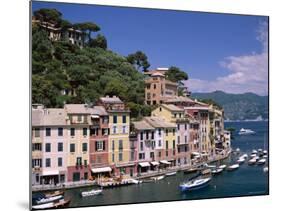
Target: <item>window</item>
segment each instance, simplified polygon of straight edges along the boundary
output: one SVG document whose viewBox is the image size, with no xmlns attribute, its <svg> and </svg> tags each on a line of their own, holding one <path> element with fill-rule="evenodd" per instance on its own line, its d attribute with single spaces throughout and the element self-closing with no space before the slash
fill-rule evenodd
<svg viewBox="0 0 281 211">
<path fill-rule="evenodd" d="M 40 159 L 32 159 L 32 168 L 37 167 L 42 167 L 42 160 Z"/>
<path fill-rule="evenodd" d="M 174 117 L 175 119 L 177 115 L 177 114 L 175 112 Z"/>
<path fill-rule="evenodd" d="M 46 136 L 51 136 L 51 128 L 46 128 Z"/>
<path fill-rule="evenodd" d="M 123 149 L 123 140 L 119 140 L 119 151 L 122 151 Z"/>
<path fill-rule="evenodd" d="M 159 151 L 158 153 L 158 157 L 161 157 L 161 152 Z"/>
<path fill-rule="evenodd" d="M 82 146 L 82 150 L 83 152 L 87 152 L 87 143 L 83 143 Z"/>
<path fill-rule="evenodd" d="M 113 123 L 116 124 L 117 122 L 117 115 L 114 115 L 113 118 Z"/>
<path fill-rule="evenodd" d="M 36 137 L 40 137 L 40 128 L 36 128 L 34 129 L 35 133 L 34 136 Z"/>
<path fill-rule="evenodd" d="M 75 144 L 70 144 L 70 152 L 75 152 Z"/>
<path fill-rule="evenodd" d="M 127 133 L 126 132 L 126 126 L 123 126 L 122 129 L 123 134 Z"/>
<path fill-rule="evenodd" d="M 58 136 L 63 136 L 63 128 L 58 128 Z"/>
<path fill-rule="evenodd" d="M 166 150 L 166 157 L 168 157 L 168 150 Z"/>
<path fill-rule="evenodd" d="M 81 157 L 77 157 L 76 160 L 76 164 L 77 166 L 81 166 L 82 164 L 82 158 Z"/>
<path fill-rule="evenodd" d="M 145 153 L 139 153 L 139 159 L 145 159 Z"/>
<path fill-rule="evenodd" d="M 156 84 L 153 84 L 154 88 L 155 90 L 157 86 Z"/>
<path fill-rule="evenodd" d="M 115 144 L 113 139 L 112 141 L 112 149 L 114 152 L 115 148 Z"/>
<path fill-rule="evenodd" d="M 134 157 L 135 154 L 134 151 L 131 151 L 130 156 L 130 161 L 134 161 L 135 160 Z"/>
<path fill-rule="evenodd" d="M 141 132 L 140 135 L 140 140 L 143 140 L 143 132 Z"/>
<path fill-rule="evenodd" d="M 185 136 L 185 143 L 187 143 L 187 136 Z"/>
<path fill-rule="evenodd" d="M 34 143 L 36 144 L 32 144 L 32 151 L 41 151 L 42 150 L 41 147 L 41 143 Z"/>
<path fill-rule="evenodd" d="M 82 116 L 80 115 L 78 115 L 78 122 L 81 122 L 82 120 Z"/>
<path fill-rule="evenodd" d="M 168 141 L 166 141 L 166 149 L 168 149 Z"/>
<path fill-rule="evenodd" d="M 122 123 L 126 123 L 126 115 L 123 115 L 122 118 Z"/>
<path fill-rule="evenodd" d="M 146 131 L 146 139 L 149 139 L 149 133 L 150 132 Z"/>
<path fill-rule="evenodd" d="M 177 127 L 178 130 L 180 130 L 180 124 L 178 124 Z"/>
<path fill-rule="evenodd" d="M 45 146 L 45 152 L 51 152 L 51 144 L 50 143 L 46 143 Z"/>
<path fill-rule="evenodd" d="M 185 130 L 187 130 L 187 124 L 185 124 Z"/>
<path fill-rule="evenodd" d="M 96 144 L 96 151 L 101 151 L 105 150 L 105 141 L 98 141 L 94 144 Z"/>
<path fill-rule="evenodd" d="M 45 163 L 46 168 L 47 167 L 51 167 L 51 159 L 50 158 L 46 158 Z"/>
<path fill-rule="evenodd" d="M 62 158 L 60 156 L 58 159 L 58 167 L 61 167 L 62 165 Z"/>
<path fill-rule="evenodd" d="M 88 164 L 87 160 L 84 160 L 84 165 L 86 168 Z"/>
<path fill-rule="evenodd" d="M 143 142 L 140 142 L 140 150 L 143 151 Z"/>
<path fill-rule="evenodd" d="M 159 127 L 158 131 L 158 135 L 161 135 L 161 129 Z"/>
<path fill-rule="evenodd" d="M 173 149 L 175 149 L 175 140 L 173 140 Z"/>
<path fill-rule="evenodd" d="M 117 126 L 113 126 L 113 134 L 116 134 L 117 132 Z"/>
<path fill-rule="evenodd" d="M 179 118 L 183 117 L 182 116 L 181 112 L 179 115 Z"/>
<path fill-rule="evenodd" d="M 80 181 L 80 172 L 74 172 L 73 175 L 73 181 L 75 182 L 76 181 Z"/>
<path fill-rule="evenodd" d="M 84 180 L 87 180 L 88 178 L 88 172 L 84 172 Z"/>
<path fill-rule="evenodd" d="M 83 136 L 87 136 L 87 128 L 83 128 Z"/>
<path fill-rule="evenodd" d="M 122 161 L 123 159 L 123 153 L 119 153 L 119 161 Z"/>
<path fill-rule="evenodd" d="M 166 135 L 167 137 L 169 132 L 167 128 L 166 130 Z"/>
<path fill-rule="evenodd" d="M 58 144 L 58 152 L 62 152 L 63 150 L 63 144 L 64 143 L 60 142 Z"/>
<path fill-rule="evenodd" d="M 114 162 L 115 158 L 115 156 L 113 152 L 112 154 L 112 162 Z"/>
<path fill-rule="evenodd" d="M 151 134 L 151 139 L 154 139 L 154 131 L 152 131 Z"/>
<path fill-rule="evenodd" d="M 175 135 L 175 129 L 173 129 L 173 135 Z"/>
<path fill-rule="evenodd" d="M 180 136 L 178 136 L 178 145 L 180 142 Z"/>
<path fill-rule="evenodd" d="M 160 107 L 159 109 L 160 113 L 162 111 L 162 107 Z"/>
<path fill-rule="evenodd" d="M 150 158 L 154 159 L 154 152 L 150 152 Z"/>
<path fill-rule="evenodd" d="M 71 136 L 75 136 L 75 128 L 71 128 L 70 134 Z"/>
<path fill-rule="evenodd" d="M 158 141 L 158 146 L 161 147 L 161 140 Z"/>
</svg>

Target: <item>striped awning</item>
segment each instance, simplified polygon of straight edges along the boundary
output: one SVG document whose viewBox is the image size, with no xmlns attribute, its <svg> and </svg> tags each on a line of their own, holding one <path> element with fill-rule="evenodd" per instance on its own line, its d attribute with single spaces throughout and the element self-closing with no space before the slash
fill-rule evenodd
<svg viewBox="0 0 281 211">
<path fill-rule="evenodd" d="M 107 172 L 111 172 L 112 171 L 111 167 L 102 167 L 100 168 L 93 168 L 91 169 L 93 173 L 98 173 Z"/>
<path fill-rule="evenodd" d="M 149 167 L 150 166 L 149 162 L 142 162 L 138 164 L 142 167 Z"/>
<path fill-rule="evenodd" d="M 170 165 L 172 163 L 166 160 L 162 160 L 159 162 L 165 164 Z"/>
<path fill-rule="evenodd" d="M 59 170 L 43 170 L 42 175 L 43 176 L 59 175 Z"/>
</svg>

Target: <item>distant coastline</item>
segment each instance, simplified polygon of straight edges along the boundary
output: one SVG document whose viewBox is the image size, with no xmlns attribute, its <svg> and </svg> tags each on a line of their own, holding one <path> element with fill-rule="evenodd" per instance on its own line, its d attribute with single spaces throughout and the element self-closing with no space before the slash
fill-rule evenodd
<svg viewBox="0 0 281 211">
<path fill-rule="evenodd" d="M 248 119 L 244 120 L 231 120 L 227 119 L 223 121 L 226 122 L 265 122 L 269 120 L 267 119 L 252 119 L 246 120 Z"/>
</svg>

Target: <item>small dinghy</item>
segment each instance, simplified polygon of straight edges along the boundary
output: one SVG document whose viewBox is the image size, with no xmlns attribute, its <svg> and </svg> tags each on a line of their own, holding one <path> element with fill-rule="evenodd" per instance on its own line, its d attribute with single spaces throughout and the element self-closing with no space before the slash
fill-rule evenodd
<svg viewBox="0 0 281 211">
<path fill-rule="evenodd" d="M 170 172 L 165 174 L 165 176 L 172 176 L 176 175 L 177 172 L 176 171 L 174 172 Z"/>
<path fill-rule="evenodd" d="M 82 192 L 81 195 L 82 197 L 86 197 L 91 196 L 98 195 L 102 193 L 102 189 L 93 189 L 95 190 L 86 191 Z"/>
<path fill-rule="evenodd" d="M 264 158 L 263 158 L 258 161 L 257 162 L 258 165 L 262 165 L 266 163 L 266 159 Z"/>
<path fill-rule="evenodd" d="M 163 175 L 160 176 L 151 178 L 155 181 L 158 181 L 164 179 L 166 177 Z"/>
<path fill-rule="evenodd" d="M 33 204 L 37 205 L 44 204 L 52 202 L 57 201 L 63 198 L 63 195 L 53 195 L 55 196 L 49 195 L 49 196 L 42 193 L 43 194 L 37 194 L 33 195 L 32 199 L 33 203 Z"/>
<path fill-rule="evenodd" d="M 227 167 L 228 172 L 229 171 L 233 171 L 239 168 L 239 164 L 234 164 Z"/>
<path fill-rule="evenodd" d="M 191 180 L 185 183 L 180 184 L 179 186 L 180 190 L 184 192 L 184 191 L 188 191 L 195 190 L 203 188 L 207 186 L 211 180 L 211 177 L 207 177 L 209 178 L 203 178 Z"/>
</svg>

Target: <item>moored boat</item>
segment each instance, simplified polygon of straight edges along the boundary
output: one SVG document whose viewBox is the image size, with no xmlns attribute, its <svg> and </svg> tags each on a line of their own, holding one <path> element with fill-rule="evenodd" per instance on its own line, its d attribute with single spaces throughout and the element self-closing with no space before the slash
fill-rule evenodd
<svg viewBox="0 0 281 211">
<path fill-rule="evenodd" d="M 264 173 L 265 172 L 268 172 L 269 168 L 267 166 L 263 168 Z"/>
<path fill-rule="evenodd" d="M 68 206 L 70 202 L 70 200 L 60 199 L 62 200 L 60 200 L 56 202 L 51 202 L 43 204 L 38 205 L 34 205 L 33 204 L 32 209 L 38 210 L 45 209 L 58 208 L 62 208 Z"/>
<path fill-rule="evenodd" d="M 176 175 L 177 172 L 176 171 L 174 172 L 170 172 L 165 174 L 165 176 L 172 176 Z"/>
<path fill-rule="evenodd" d="M 246 135 L 255 134 L 255 132 L 253 130 L 249 129 L 247 129 L 241 128 L 238 134 L 241 135 Z"/>
<path fill-rule="evenodd" d="M 224 164 L 222 165 L 221 165 L 217 168 L 224 169 L 226 168 L 226 165 Z"/>
<path fill-rule="evenodd" d="M 262 165 L 266 163 L 266 159 L 264 158 L 263 158 L 257 161 L 258 166 L 259 165 Z"/>
<path fill-rule="evenodd" d="M 238 169 L 239 168 L 239 164 L 234 164 L 227 167 L 228 172 L 229 171 L 232 171 Z"/>
<path fill-rule="evenodd" d="M 93 190 L 81 192 L 81 196 L 84 197 L 98 195 L 102 193 L 102 189 L 93 189 Z"/>
<path fill-rule="evenodd" d="M 214 169 L 210 172 L 213 174 L 218 174 L 222 172 L 224 170 L 221 168 L 218 168 Z"/>
<path fill-rule="evenodd" d="M 248 165 L 254 165 L 257 161 L 256 157 L 253 158 L 248 161 Z"/>
<path fill-rule="evenodd" d="M 32 202 L 35 206 L 36 205 L 44 204 L 52 202 L 59 200 L 63 198 L 63 195 L 57 195 L 51 196 L 53 195 L 46 196 L 45 194 L 41 193 L 37 193 L 32 196 Z"/>
<path fill-rule="evenodd" d="M 207 177 L 209 178 L 202 178 L 196 179 L 180 184 L 179 187 L 181 191 L 188 191 L 195 190 L 203 188 L 207 186 L 211 180 L 211 177 Z"/>
<path fill-rule="evenodd" d="M 245 162 L 245 158 L 244 157 L 240 157 L 237 161 L 237 163 L 241 164 Z"/>
<path fill-rule="evenodd" d="M 158 181 L 164 179 L 166 177 L 163 175 L 160 176 L 151 178 L 155 181 Z"/>
<path fill-rule="evenodd" d="M 185 175 L 186 174 L 193 173 L 198 171 L 200 169 L 198 168 L 194 167 L 196 168 L 191 168 L 183 171 Z"/>
</svg>

